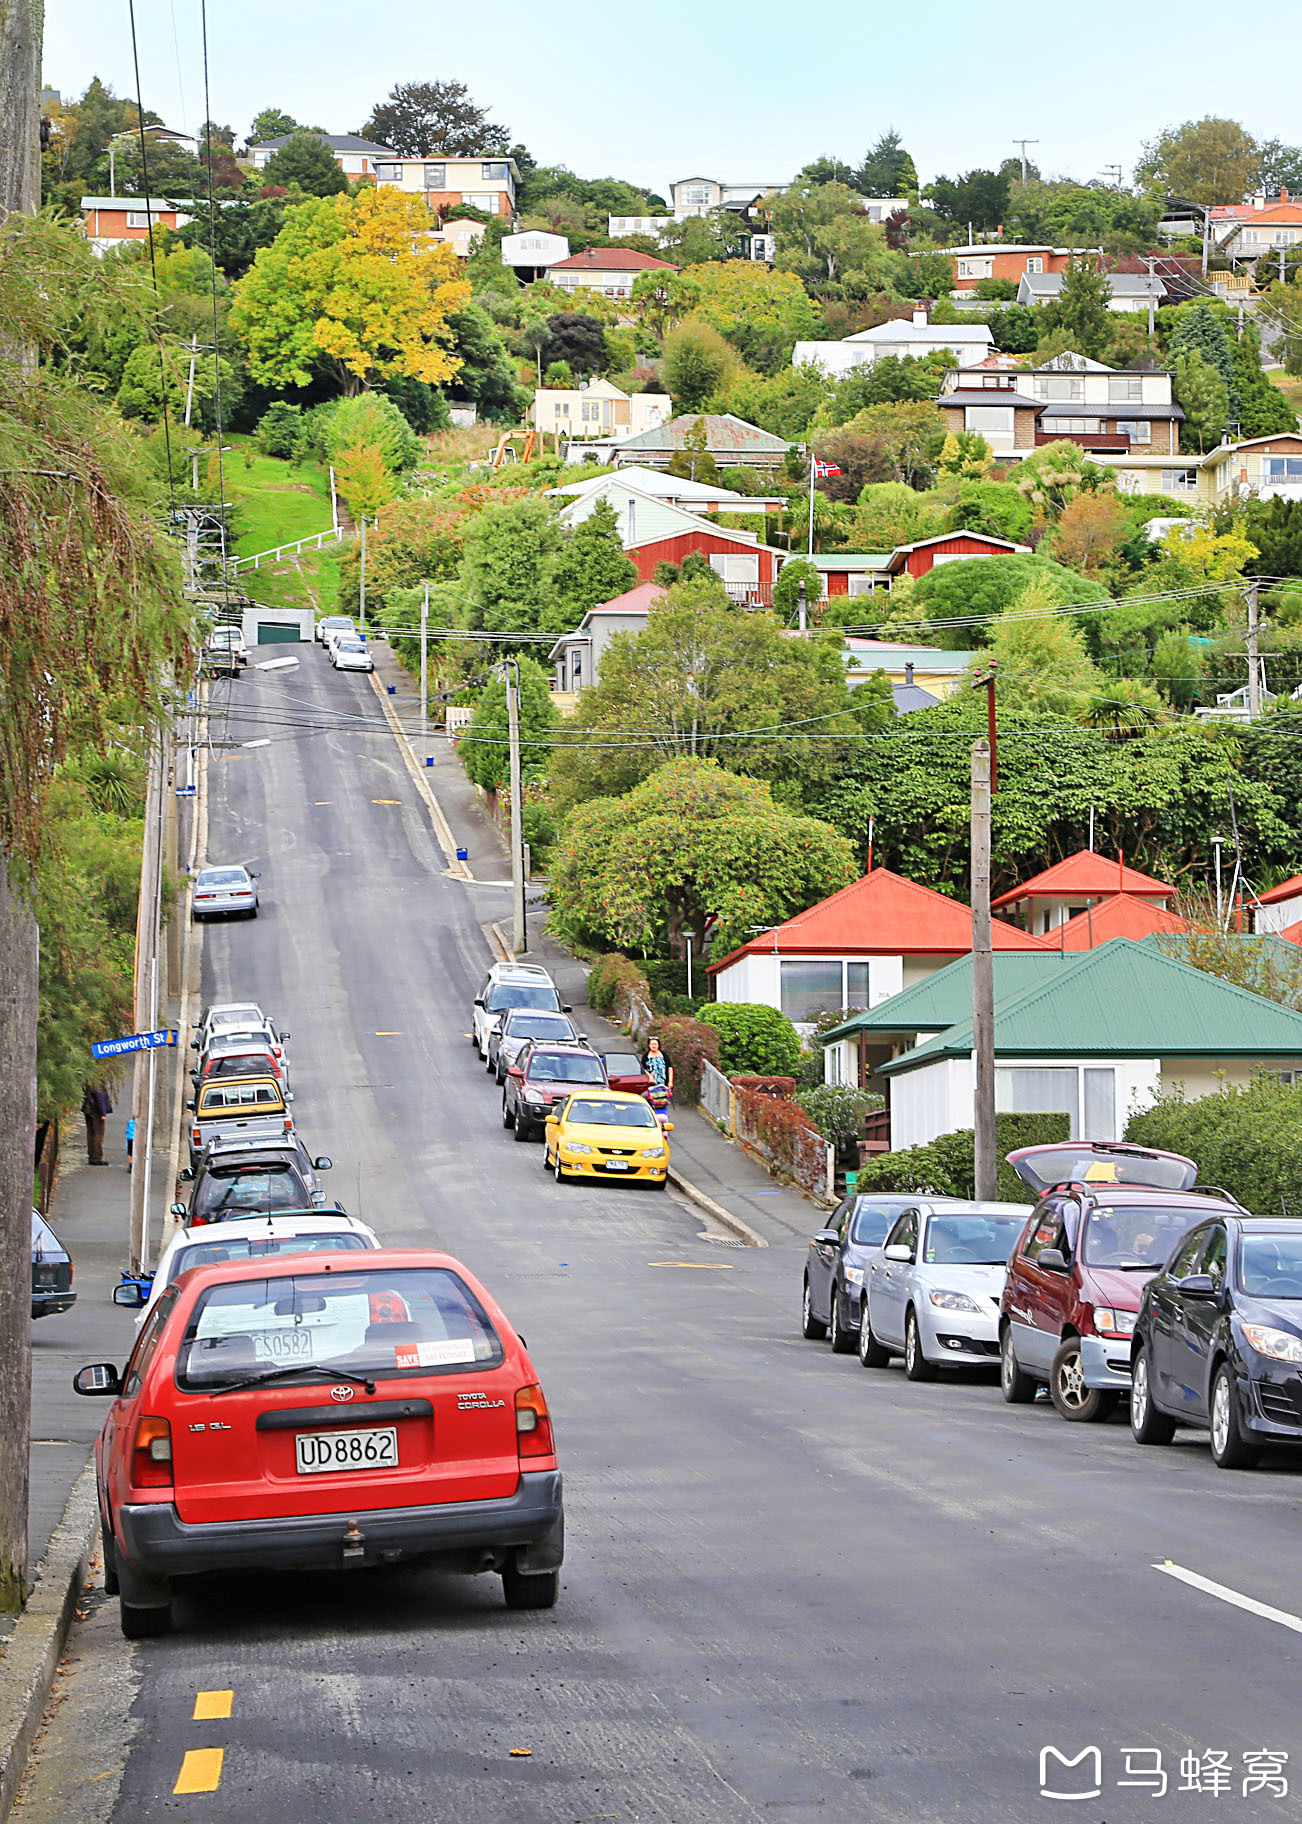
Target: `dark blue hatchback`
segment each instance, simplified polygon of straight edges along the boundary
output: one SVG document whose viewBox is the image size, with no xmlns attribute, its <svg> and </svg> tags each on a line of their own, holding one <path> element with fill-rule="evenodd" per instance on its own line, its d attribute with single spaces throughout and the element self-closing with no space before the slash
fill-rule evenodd
<svg viewBox="0 0 1302 1824">
<path fill-rule="evenodd" d="M 834 1353 L 848 1353 L 856 1347 L 866 1266 L 884 1244 L 888 1231 L 903 1211 L 925 1205 L 928 1209 L 955 1204 L 968 1205 L 956 1198 L 921 1196 L 917 1193 L 860 1193 L 847 1196 L 822 1228 L 811 1238 L 805 1267 L 802 1300 L 802 1335 L 811 1340 L 829 1336 Z"/>
</svg>

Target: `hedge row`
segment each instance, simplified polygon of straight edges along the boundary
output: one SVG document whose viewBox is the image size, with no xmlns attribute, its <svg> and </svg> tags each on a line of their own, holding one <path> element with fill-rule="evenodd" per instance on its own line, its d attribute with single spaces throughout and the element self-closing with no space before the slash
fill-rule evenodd
<svg viewBox="0 0 1302 1824">
<path fill-rule="evenodd" d="M 971 1198 L 975 1195 L 974 1130 L 959 1130 L 939 1136 L 929 1143 L 878 1156 L 860 1168 L 856 1188 L 861 1191 L 906 1191 Z M 1065 1141 L 1070 1138 L 1070 1121 L 1067 1113 L 1002 1113 L 996 1116 L 996 1151 L 998 1162 L 997 1198 L 1014 1202 L 1034 1201 L 1033 1196 L 1005 1161 L 1006 1153 L 1025 1146 Z"/>
<path fill-rule="evenodd" d="M 1185 1154 L 1197 1162 L 1200 1181 L 1221 1185 L 1253 1213 L 1302 1215 L 1302 1090 L 1262 1075 L 1245 1088 L 1232 1088 L 1188 1102 L 1180 1092 L 1161 1098 L 1153 1108 L 1131 1117 L 1124 1137 L 1139 1144 Z"/>
</svg>

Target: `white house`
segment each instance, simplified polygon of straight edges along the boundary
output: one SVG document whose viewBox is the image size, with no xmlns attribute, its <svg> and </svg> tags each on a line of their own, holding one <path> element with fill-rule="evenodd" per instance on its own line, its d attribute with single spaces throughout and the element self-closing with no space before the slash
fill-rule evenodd
<svg viewBox="0 0 1302 1824">
<path fill-rule="evenodd" d="M 672 400 L 668 394 L 650 393 L 627 394 L 606 379 L 597 378 L 573 388 L 537 388 L 530 411 L 530 421 L 539 431 L 558 432 L 573 440 L 619 439 L 661 426 L 672 416 Z"/>
<path fill-rule="evenodd" d="M 1253 909 L 1253 922 L 1255 933 L 1289 934 L 1302 918 L 1302 874 L 1287 880 L 1259 896 Z"/>
<path fill-rule="evenodd" d="M 503 236 L 500 244 L 502 265 L 512 268 L 521 276 L 527 275 L 531 279 L 540 278 L 548 267 L 571 256 L 568 237 L 539 230 L 529 230 Z"/>
<path fill-rule="evenodd" d="M 550 263 L 546 272 L 547 281 L 566 291 L 595 290 L 608 297 L 623 301 L 630 299 L 635 281 L 646 272 L 659 272 L 668 275 L 677 272 L 678 268 L 667 262 L 629 248 L 589 248 L 582 252 Z"/>
<path fill-rule="evenodd" d="M 693 177 L 678 180 L 670 185 L 670 196 L 674 220 L 679 222 L 694 217 L 704 216 L 719 208 L 743 213 L 763 196 L 783 193 L 788 185 L 781 183 L 746 182 L 742 183 L 728 182 L 706 177 Z"/>
<path fill-rule="evenodd" d="M 315 134 L 330 150 L 341 170 L 352 179 L 375 175 L 376 161 L 391 160 L 397 156 L 391 149 L 351 134 L 336 135 L 322 132 Z M 263 170 L 277 152 L 283 149 L 296 134 L 311 129 L 295 129 L 294 133 L 284 135 L 253 145 L 249 148 L 255 170 Z"/>
<path fill-rule="evenodd" d="M 1037 937 L 1049 937 L 1061 926 L 1100 902 L 1124 894 L 1167 909 L 1176 892 L 1175 887 L 1131 868 L 1120 858 L 1083 848 L 991 901 L 993 910 L 1015 918 Z"/>
<path fill-rule="evenodd" d="M 620 512 L 625 495 L 631 492 L 701 515 L 729 512 L 755 512 L 786 507 L 786 498 L 779 495 L 761 497 L 739 494 L 733 490 L 646 467 L 633 465 L 619 468 L 618 472 L 547 490 L 547 496 L 570 503 L 563 512 L 564 523 L 572 525 L 587 517 L 596 501 L 606 499 Z"/>
<path fill-rule="evenodd" d="M 1134 274 L 1110 272 L 1104 274 L 1111 292 L 1108 308 L 1113 312 L 1121 314 L 1143 313 L 1164 303 L 1166 296 L 1166 286 L 1162 278 L 1149 273 Z M 1052 302 L 1060 296 L 1066 275 L 1059 272 L 1029 272 L 1022 275 L 1018 285 L 1016 303 L 1034 306 Z"/>
<path fill-rule="evenodd" d="M 942 350 L 950 351 L 965 367 L 976 366 L 990 357 L 995 345 L 990 327 L 982 323 L 932 324 L 925 309 L 914 310 L 911 320 L 898 318 L 838 341 L 797 341 L 793 351 L 793 366 L 812 364 L 822 367 L 833 379 L 886 356 L 918 358 Z"/>
</svg>

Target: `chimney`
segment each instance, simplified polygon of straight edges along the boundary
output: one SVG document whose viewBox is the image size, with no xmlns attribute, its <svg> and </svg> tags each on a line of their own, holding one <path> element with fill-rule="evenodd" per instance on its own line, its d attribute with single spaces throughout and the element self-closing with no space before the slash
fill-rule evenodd
<svg viewBox="0 0 1302 1824">
<path fill-rule="evenodd" d="M 912 686 L 914 683 L 914 663 L 910 661 L 905 663 L 905 682 L 906 686 Z"/>
<path fill-rule="evenodd" d="M 914 326 L 923 327 L 927 326 L 929 322 L 929 312 L 925 304 L 921 304 L 912 311 L 912 322 Z"/>
</svg>

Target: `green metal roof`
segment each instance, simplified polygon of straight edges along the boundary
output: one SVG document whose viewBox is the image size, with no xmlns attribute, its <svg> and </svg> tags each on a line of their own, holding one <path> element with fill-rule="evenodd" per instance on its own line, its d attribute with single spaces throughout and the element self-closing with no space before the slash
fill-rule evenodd
<svg viewBox="0 0 1302 1824">
<path fill-rule="evenodd" d="M 1067 960 L 1002 1005 L 996 1002 L 994 1033 L 996 1054 L 1023 1056 L 1246 1056 L 1302 1059 L 1302 1013 L 1166 956 L 1151 943 L 1117 939 Z M 882 1075 L 900 1074 L 943 1058 L 970 1055 L 973 1043 L 970 1012 L 936 1036 L 883 1066 Z"/>
<path fill-rule="evenodd" d="M 863 1032 L 880 1036 L 927 1031 L 940 1032 L 970 1016 L 972 1008 L 971 957 L 963 956 L 873 1008 L 856 1014 L 821 1036 L 823 1045 Z M 1019 995 L 1045 970 L 1061 970 L 1064 960 L 1058 952 L 995 952 L 994 973 L 996 1004 Z M 1067 961 L 1075 962 L 1075 954 L 1069 954 Z"/>
</svg>

